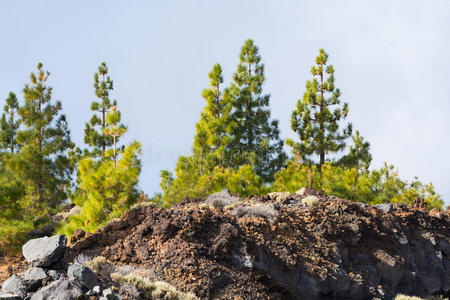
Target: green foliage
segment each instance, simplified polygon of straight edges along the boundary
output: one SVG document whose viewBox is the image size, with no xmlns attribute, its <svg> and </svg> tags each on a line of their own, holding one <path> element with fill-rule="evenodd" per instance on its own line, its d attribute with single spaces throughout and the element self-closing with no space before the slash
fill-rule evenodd
<svg viewBox="0 0 450 300">
<path fill-rule="evenodd" d="M 107 125 L 106 120 L 106 116 L 111 107 L 116 105 L 116 101 L 111 101 L 109 95 L 113 88 L 113 83 L 108 74 L 108 68 L 105 62 L 102 62 L 98 68 L 98 72 L 94 76 L 94 82 L 95 94 L 99 101 L 93 101 L 91 105 L 91 111 L 95 112 L 90 121 L 86 124 L 84 142 L 93 148 L 90 154 L 92 156 L 105 156 L 106 148 L 112 146 L 113 140 L 112 136 L 106 135 L 103 133 Z"/>
<path fill-rule="evenodd" d="M 117 142 L 119 137 L 123 135 L 126 131 L 126 127 L 124 125 L 120 124 L 121 116 L 121 115 L 120 111 L 117 111 L 116 106 L 112 106 L 109 113 L 107 114 L 106 118 L 106 122 L 107 128 L 106 126 L 103 130 L 104 135 L 109 136 L 113 138 L 113 147 L 112 152 L 114 164 L 114 167 L 116 167 L 117 155 Z"/>
<path fill-rule="evenodd" d="M 352 137 L 353 144 L 350 146 L 348 154 L 341 157 L 337 164 L 343 166 L 347 168 L 354 168 L 358 170 L 358 171 L 362 170 L 367 171 L 369 168 L 372 160 L 372 156 L 370 152 L 370 143 L 364 140 L 364 139 L 359 133 L 359 131 L 355 131 L 357 132 Z"/>
<path fill-rule="evenodd" d="M 4 112 L 1 117 L 0 124 L 1 131 L 0 132 L 0 147 L 3 151 L 7 149 L 10 153 L 14 153 L 17 148 L 17 144 L 16 137 L 20 124 L 20 120 L 17 115 L 17 112 L 19 108 L 19 103 L 15 94 L 10 92 L 9 96 L 6 100 L 6 104 L 4 107 Z"/>
<path fill-rule="evenodd" d="M 291 123 L 292 130 L 298 134 L 300 141 L 287 140 L 287 144 L 293 147 L 295 153 L 301 157 L 305 162 L 312 163 L 314 156 L 319 156 L 319 169 L 326 161 L 327 155 L 341 151 L 345 148 L 345 141 L 351 135 L 352 127 L 350 122 L 343 131 L 340 131 L 340 122 L 347 117 L 348 111 L 348 107 L 347 102 L 340 106 L 340 90 L 335 87 L 334 69 L 332 65 L 327 65 L 328 54 L 321 48 L 315 62 L 317 64 L 311 68 L 312 80 L 306 82 L 306 90 L 303 95 L 302 99 L 298 101 L 296 109 L 292 114 Z"/>
<path fill-rule="evenodd" d="M 37 72 L 30 75 L 30 83 L 25 85 L 24 92 L 24 105 L 19 107 L 18 99 L 11 93 L 7 100 L 1 122 L 2 131 L 0 135 L 2 148 L 9 150 L 2 153 L 1 158 L 0 183 L 0 238 L 0 247 L 3 252 L 10 253 L 19 250 L 20 245 L 26 238 L 29 231 L 49 222 L 49 213 L 54 212 L 67 197 L 66 188 L 70 183 L 73 170 L 73 165 L 68 156 L 69 149 L 73 147 L 65 116 L 61 114 L 61 102 L 52 102 L 52 89 L 46 83 L 50 74 L 42 69 L 42 64 L 38 63 Z"/>
<path fill-rule="evenodd" d="M 244 197 L 251 195 L 260 195 L 266 193 L 266 188 L 262 180 L 255 172 L 251 166 L 247 165 L 243 165 L 238 169 L 234 170 L 230 168 L 224 168 L 217 166 L 210 172 L 201 174 L 198 172 L 199 167 L 193 159 L 194 157 L 187 157 L 181 156 L 175 170 L 176 179 L 172 174 L 166 170 L 161 171 L 161 188 L 163 192 L 162 205 L 168 207 L 174 204 L 178 203 L 187 198 L 203 198 L 213 193 L 221 191 L 224 188 L 228 188 L 233 194 L 239 194 Z"/>
<path fill-rule="evenodd" d="M 348 105 L 340 103 L 340 91 L 335 87 L 334 68 L 327 64 L 328 56 L 322 48 L 311 71 L 313 79 L 306 83 L 306 90 L 292 115 L 291 127 L 298 135 L 299 141 L 288 140 L 295 157 L 287 162 L 279 134 L 278 121 L 271 118 L 269 107 L 270 95 L 263 93 L 264 65 L 257 46 L 250 38 L 244 43 L 239 56 L 239 63 L 230 86 L 223 88 L 224 80 L 220 64 L 215 64 L 209 75 L 209 86 L 203 91 L 202 96 L 206 104 L 197 124 L 191 156 L 180 156 L 174 174 L 165 170 L 161 171 L 161 187 L 163 194 L 156 194 L 150 200 L 143 193 L 139 200 L 138 179 L 141 168 L 139 143 L 134 142 L 126 148 L 118 147 L 118 140 L 126 131 L 115 101 L 109 100 L 114 82 L 109 78 L 107 65 L 102 62 L 93 78 L 96 98 L 91 105 L 92 117 L 86 125 L 84 141 L 90 149 L 83 156 L 80 149 L 74 150 L 65 116 L 61 112 L 61 102 L 52 100 L 52 88 L 47 83 L 50 73 L 43 70 L 41 62 L 24 88 L 24 104 L 20 104 L 14 93 L 9 93 L 0 122 L 0 254 L 14 253 L 26 239 L 28 232 L 49 222 L 50 214 L 56 212 L 69 194 L 71 201 L 83 208 L 81 214 L 71 216 L 58 230 L 70 236 L 78 227 L 90 232 L 119 216 L 136 202 L 140 205 L 151 203 L 168 207 L 187 198 L 202 198 L 226 188 L 242 197 L 265 194 L 270 190 L 266 184 L 274 180 L 270 189 L 277 191 L 294 191 L 306 186 L 340 197 L 373 204 L 390 202 L 411 204 L 417 198 L 423 198 L 430 208 L 442 208 L 443 202 L 440 195 L 436 193 L 432 184 L 424 184 L 417 178 L 411 181 L 402 180 L 392 166 L 385 165 L 378 170 L 369 170 L 372 157 L 369 143 L 356 131 L 347 153 L 335 159 L 329 159 L 345 149 L 346 141 L 352 132 L 351 124 L 343 125 L 348 113 Z M 78 163 L 77 181 L 72 183 L 72 173 Z"/>
<path fill-rule="evenodd" d="M 233 94 L 233 110 L 232 117 L 236 124 L 235 130 L 233 130 L 231 146 L 231 152 L 234 168 L 248 163 L 253 166 L 257 174 L 266 182 L 272 181 L 274 173 L 281 169 L 285 162 L 286 156 L 283 150 L 283 142 L 279 137 L 278 120 L 270 120 L 270 112 L 269 108 L 270 95 L 263 93 L 262 88 L 265 80 L 264 71 L 264 65 L 261 61 L 258 48 L 251 39 L 247 39 L 241 49 L 237 70 L 233 77 L 233 81 L 231 89 Z"/>
<path fill-rule="evenodd" d="M 31 84 L 26 84 L 24 90 L 25 104 L 19 108 L 19 114 L 25 127 L 17 132 L 17 141 L 21 151 L 9 159 L 9 166 L 17 178 L 34 187 L 30 196 L 33 200 L 32 206 L 36 209 L 36 213 L 42 213 L 49 209 L 55 208 L 68 197 L 64 188 L 70 183 L 73 167 L 68 157 L 68 150 L 74 146 L 70 138 L 70 132 L 64 115 L 60 113 L 62 107 L 59 101 L 51 103 L 52 88 L 45 85 L 50 73 L 43 70 L 40 62 L 37 72 L 30 75 Z"/>
<path fill-rule="evenodd" d="M 310 166 L 298 160 L 292 160 L 288 162 L 287 167 L 283 169 L 275 175 L 275 181 L 272 186 L 272 191 L 288 191 L 293 193 L 303 187 L 311 187 L 317 190 L 322 190 L 329 195 L 334 195 L 342 198 L 370 204 L 389 203 L 396 203 L 413 204 L 416 198 L 422 198 L 427 203 L 429 208 L 435 208 L 442 209 L 443 201 L 440 195 L 435 192 L 432 184 L 423 184 L 416 178 L 410 182 L 403 180 L 398 176 L 398 172 L 394 171 L 394 166 L 385 164 L 380 170 L 366 171 L 361 171 L 354 168 L 345 168 L 341 166 L 335 166 L 327 162 L 322 166 L 321 175 L 316 166 Z"/>
<path fill-rule="evenodd" d="M 139 174 L 141 170 L 140 151 L 140 143 L 134 142 L 123 150 L 116 166 L 108 153 L 105 160 L 96 161 L 90 157 L 85 158 L 80 161 L 78 166 L 79 188 L 75 193 L 73 203 L 83 208 L 81 214 L 70 217 L 69 222 L 59 229 L 60 232 L 70 236 L 76 229 L 80 228 L 86 231 L 94 232 L 99 226 L 106 224 L 110 220 L 118 217 L 133 204 L 135 203 L 139 196 L 139 192 L 137 188 Z"/>
<path fill-rule="evenodd" d="M 20 181 L 16 180 L 11 172 L 1 169 L 0 172 L 0 257 L 2 254 L 11 255 L 17 253 L 20 249 L 21 244 L 25 240 L 27 232 L 33 228 L 33 220 L 31 219 L 29 214 L 25 214 L 26 207 L 24 201 L 22 201 L 26 194 L 26 188 Z"/>
<path fill-rule="evenodd" d="M 223 167 L 230 165 L 229 154 L 230 137 L 234 124 L 230 116 L 232 105 L 232 97 L 229 87 L 222 94 L 221 87 L 223 80 L 222 69 L 220 64 L 215 64 L 212 70 L 209 74 L 210 83 L 208 88 L 203 91 L 202 95 L 206 102 L 205 107 L 201 114 L 199 122 L 196 125 L 196 134 L 194 138 L 193 154 L 199 158 L 200 168 L 200 173 L 204 170 L 211 170 L 215 165 Z"/>
</svg>

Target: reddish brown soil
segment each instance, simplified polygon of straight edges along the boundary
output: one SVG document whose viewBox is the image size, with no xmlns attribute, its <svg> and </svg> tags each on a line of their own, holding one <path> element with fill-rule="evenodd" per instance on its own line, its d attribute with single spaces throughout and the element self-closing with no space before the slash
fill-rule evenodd
<svg viewBox="0 0 450 300">
<path fill-rule="evenodd" d="M 27 269 L 28 265 L 24 258 L 22 257 L 0 257 L 0 282 L 4 281 L 13 274 L 16 274 L 24 271 Z"/>
</svg>

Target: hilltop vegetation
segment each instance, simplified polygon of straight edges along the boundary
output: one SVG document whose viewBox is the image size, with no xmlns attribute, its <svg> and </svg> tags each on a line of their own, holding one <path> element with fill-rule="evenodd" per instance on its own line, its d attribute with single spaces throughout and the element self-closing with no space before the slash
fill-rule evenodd
<svg viewBox="0 0 450 300">
<path fill-rule="evenodd" d="M 291 152 L 290 156 L 285 153 L 277 120 L 271 116 L 270 107 L 271 96 L 263 91 L 265 79 L 263 59 L 254 41 L 249 39 L 242 46 L 237 67 L 229 86 L 225 87 L 221 64 L 215 64 L 209 74 L 210 84 L 202 93 L 205 105 L 197 125 L 191 154 L 179 157 L 174 174 L 167 170 L 161 171 L 161 192 L 150 199 L 137 187 L 141 166 L 139 141 L 124 145 L 119 142 L 128 129 L 123 123 L 118 101 L 111 99 L 114 88 L 106 63 L 101 63 L 94 77 L 94 91 L 97 98 L 91 105 L 92 116 L 85 126 L 84 146 L 77 145 L 72 141 L 62 102 L 53 100 L 52 88 L 48 83 L 50 75 L 40 62 L 22 92 L 23 98 L 11 92 L 6 101 L 0 124 L 0 254 L 14 254 L 20 245 L 31 236 L 42 235 L 54 229 L 52 218 L 68 200 L 80 208 L 79 213 L 70 216 L 57 225 L 57 230 L 70 236 L 77 228 L 92 232 L 112 219 L 118 217 L 134 204 L 150 201 L 160 206 L 169 207 L 187 198 L 201 198 L 225 188 L 244 197 L 251 195 L 262 195 L 271 191 L 294 192 L 302 187 L 310 187 L 332 195 L 364 203 L 399 203 L 412 204 L 416 198 L 424 199 L 429 208 L 442 208 L 443 201 L 431 183 L 425 185 L 416 178 L 409 182 L 400 178 L 394 166 L 386 164 L 378 170 L 370 168 L 372 157 L 369 144 L 347 119 L 349 108 L 348 104 L 342 103 L 340 90 L 336 87 L 335 70 L 328 60 L 328 54 L 321 48 L 311 71 L 312 79 L 307 81 L 305 91 L 295 107 L 291 117 L 291 127 L 297 139 L 285 141 Z"/>
</svg>

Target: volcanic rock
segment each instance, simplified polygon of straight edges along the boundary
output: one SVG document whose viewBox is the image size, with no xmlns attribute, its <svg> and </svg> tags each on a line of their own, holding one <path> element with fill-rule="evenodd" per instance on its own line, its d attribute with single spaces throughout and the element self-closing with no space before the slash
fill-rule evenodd
<svg viewBox="0 0 450 300">
<path fill-rule="evenodd" d="M 25 272 L 23 276 L 24 276 L 24 283 L 26 286 L 28 291 L 33 291 L 37 289 L 42 286 L 42 282 L 48 277 L 44 270 L 44 269 L 37 267 L 33 267 Z"/>
<path fill-rule="evenodd" d="M 31 300 L 76 300 L 80 298 L 83 294 L 82 289 L 73 281 L 62 278 L 58 280 L 37 291 L 31 298 Z"/>
<path fill-rule="evenodd" d="M 76 263 L 71 265 L 68 269 L 67 274 L 70 280 L 78 280 L 82 285 L 88 289 L 91 289 L 98 285 L 98 282 L 94 273 L 92 270 L 85 266 Z"/>
<path fill-rule="evenodd" d="M 31 266 L 40 267 L 45 267 L 49 266 L 53 263 L 57 262 L 64 256 L 67 240 L 66 235 L 56 235 L 51 237 L 44 237 L 36 239 L 29 240 L 26 244 L 23 245 L 22 250 L 23 255 L 28 262 L 29 262 Z"/>
<path fill-rule="evenodd" d="M 2 285 L 2 291 L 8 293 L 17 295 L 23 298 L 26 295 L 27 289 L 23 281 L 23 279 L 16 275 L 13 275 L 5 281 Z"/>
</svg>

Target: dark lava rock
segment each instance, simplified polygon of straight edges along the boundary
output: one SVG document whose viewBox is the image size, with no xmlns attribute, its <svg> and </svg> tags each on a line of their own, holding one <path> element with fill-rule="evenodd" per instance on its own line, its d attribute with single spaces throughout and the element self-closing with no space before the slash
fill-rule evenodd
<svg viewBox="0 0 450 300">
<path fill-rule="evenodd" d="M 44 269 L 37 267 L 33 267 L 25 272 L 23 275 L 24 277 L 24 282 L 26 286 L 28 291 L 34 291 L 41 287 L 44 280 L 48 278 L 47 274 L 45 273 Z"/>
<path fill-rule="evenodd" d="M 70 280 L 78 280 L 82 285 L 88 289 L 91 289 L 98 285 L 98 282 L 94 273 L 91 269 L 85 266 L 78 264 L 74 264 L 70 265 L 68 269 L 67 274 Z"/>
<path fill-rule="evenodd" d="M 31 298 L 31 300 L 75 300 L 80 299 L 83 294 L 82 289 L 74 281 L 61 278 L 58 280 L 37 291 Z"/>
</svg>

